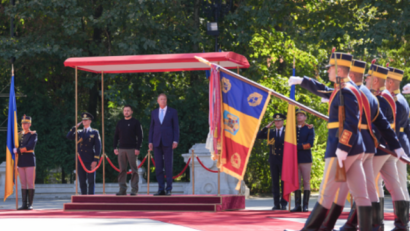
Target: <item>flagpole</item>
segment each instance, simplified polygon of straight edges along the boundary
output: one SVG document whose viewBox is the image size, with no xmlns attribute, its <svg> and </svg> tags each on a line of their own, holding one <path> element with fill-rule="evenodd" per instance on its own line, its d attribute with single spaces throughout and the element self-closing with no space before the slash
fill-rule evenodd
<svg viewBox="0 0 410 231">
<path fill-rule="evenodd" d="M 295 68 L 295 56 L 294 54 L 293 61 L 292 76 L 293 76 L 297 75 L 294 73 L 296 73 Z M 291 201 L 292 201 L 291 199 L 292 193 L 290 193 L 289 198 L 289 205 L 288 210 L 290 213 L 291 209 Z M 293 84 L 291 87 L 291 91 L 295 91 L 295 87 Z"/>
<path fill-rule="evenodd" d="M 18 155 L 19 154 L 15 153 L 14 162 L 14 169 L 15 191 L 16 206 L 16 210 L 18 210 L 18 181 L 17 176 L 18 172 L 17 169 Z M 14 66 L 12 63 L 12 77 L 14 77 Z M 15 120 L 18 118 L 14 118 Z M 13 132 L 17 132 L 19 131 L 15 131 Z M 14 136 L 13 139 L 14 141 Z M 16 143 L 15 146 L 16 148 Z M 13 151 L 12 149 L 11 151 Z"/>
<path fill-rule="evenodd" d="M 308 107 L 302 104 L 283 95 L 273 90 L 253 81 L 233 72 L 223 67 L 218 65 L 219 69 L 219 71 L 221 71 L 245 82 L 253 86 L 265 91 L 270 92 L 270 94 L 289 103 L 290 104 L 294 105 L 299 108 L 304 110 L 324 120 L 328 121 L 328 116 L 327 116 Z M 206 64 L 210 66 L 212 64 L 207 60 L 197 56 L 194 57 L 197 59 L 201 62 Z"/>
</svg>

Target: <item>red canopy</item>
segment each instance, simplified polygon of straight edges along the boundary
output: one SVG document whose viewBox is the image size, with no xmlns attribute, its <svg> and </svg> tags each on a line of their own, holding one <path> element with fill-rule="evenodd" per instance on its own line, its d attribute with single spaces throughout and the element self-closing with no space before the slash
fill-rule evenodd
<svg viewBox="0 0 410 231">
<path fill-rule="evenodd" d="M 162 72 L 185 71 L 209 70 L 209 66 L 198 61 L 194 56 L 198 56 L 215 63 L 219 62 L 219 65 L 228 69 L 241 68 L 249 68 L 249 63 L 245 56 L 232 52 L 211 52 L 209 53 L 197 53 L 175 54 L 140 55 L 120 56 L 87 57 L 68 58 L 64 63 L 65 66 L 74 68 L 77 66 L 79 70 L 96 73 L 129 73 L 152 72 Z"/>
</svg>

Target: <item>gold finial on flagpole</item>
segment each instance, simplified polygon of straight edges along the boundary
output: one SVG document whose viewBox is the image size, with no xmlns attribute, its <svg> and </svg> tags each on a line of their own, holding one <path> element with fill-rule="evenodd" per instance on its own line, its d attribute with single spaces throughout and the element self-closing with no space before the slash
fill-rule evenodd
<svg viewBox="0 0 410 231">
<path fill-rule="evenodd" d="M 211 66 L 211 63 L 207 60 L 203 58 L 198 56 L 194 56 L 197 60 L 203 63 L 209 65 L 207 66 Z"/>
<path fill-rule="evenodd" d="M 12 76 L 14 76 L 14 65 L 12 63 Z"/>
</svg>

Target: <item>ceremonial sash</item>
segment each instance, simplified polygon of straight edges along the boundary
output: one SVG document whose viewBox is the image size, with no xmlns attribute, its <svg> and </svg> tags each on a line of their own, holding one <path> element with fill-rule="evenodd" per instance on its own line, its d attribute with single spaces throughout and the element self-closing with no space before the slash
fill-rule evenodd
<svg viewBox="0 0 410 231">
<path fill-rule="evenodd" d="M 358 126 L 359 130 L 361 130 L 361 125 L 363 108 L 362 105 L 363 105 L 361 95 L 357 88 L 349 83 L 346 83 L 345 86 L 345 88 L 347 88 L 351 90 L 357 99 L 358 100 L 358 104 L 360 113 L 360 116 Z M 348 104 L 347 106 L 349 106 Z"/>
<path fill-rule="evenodd" d="M 383 92 L 382 91 L 381 95 L 389 104 L 391 108 L 393 113 L 392 112 L 394 120 L 392 129 L 395 130 L 396 122 L 396 105 L 394 99 L 390 94 Z"/>
<path fill-rule="evenodd" d="M 363 109 L 367 122 L 367 128 L 373 139 L 375 144 L 375 147 L 378 147 L 378 141 L 373 132 L 372 127 L 371 110 L 370 104 L 368 99 L 366 95 L 362 92 L 361 93 L 361 97 Z"/>
</svg>

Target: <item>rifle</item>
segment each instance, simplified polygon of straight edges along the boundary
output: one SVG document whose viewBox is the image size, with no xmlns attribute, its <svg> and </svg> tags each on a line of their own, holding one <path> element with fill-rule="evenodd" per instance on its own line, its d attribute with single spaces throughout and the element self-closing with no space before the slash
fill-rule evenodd
<svg viewBox="0 0 410 231">
<path fill-rule="evenodd" d="M 343 89 L 342 82 L 342 78 L 337 75 L 338 74 L 337 61 L 337 54 L 335 51 L 335 46 L 332 50 L 333 55 L 334 53 L 335 65 L 336 82 L 339 86 L 339 96 L 340 100 L 338 114 L 339 126 L 338 131 L 338 135 L 339 139 L 342 137 L 343 127 L 345 119 L 345 109 L 344 98 L 342 92 L 342 87 Z M 344 161 L 342 161 L 343 165 L 341 168 L 338 163 L 337 166 L 335 180 L 337 182 L 346 182 L 346 174 Z"/>
</svg>

